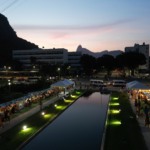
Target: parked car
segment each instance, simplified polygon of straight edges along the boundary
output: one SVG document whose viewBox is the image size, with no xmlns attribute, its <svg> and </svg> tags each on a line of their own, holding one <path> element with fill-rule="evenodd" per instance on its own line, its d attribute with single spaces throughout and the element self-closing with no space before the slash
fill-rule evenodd
<svg viewBox="0 0 150 150">
<path fill-rule="evenodd" d="M 124 80 L 112 80 L 112 86 L 117 87 L 125 87 L 126 85 L 126 81 Z"/>
</svg>

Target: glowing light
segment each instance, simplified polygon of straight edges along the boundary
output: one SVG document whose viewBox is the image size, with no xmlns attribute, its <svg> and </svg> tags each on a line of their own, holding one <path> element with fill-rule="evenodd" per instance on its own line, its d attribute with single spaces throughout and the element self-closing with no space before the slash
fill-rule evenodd
<svg viewBox="0 0 150 150">
<path fill-rule="evenodd" d="M 74 101 L 72 100 L 63 100 L 67 103 L 72 103 Z"/>
<path fill-rule="evenodd" d="M 111 98 L 114 100 L 118 100 L 120 98 L 116 97 Z"/>
<path fill-rule="evenodd" d="M 56 107 L 57 107 L 57 104 L 53 105 Z"/>
<path fill-rule="evenodd" d="M 56 106 L 56 109 L 62 110 L 66 108 L 66 106 L 58 105 L 60 106 Z"/>
<path fill-rule="evenodd" d="M 46 114 L 45 113 L 44 118 L 48 119 L 48 118 L 52 117 L 52 114 Z"/>
<path fill-rule="evenodd" d="M 79 95 L 81 93 L 78 91 L 75 93 Z"/>
<path fill-rule="evenodd" d="M 40 113 L 44 116 L 45 114 L 45 112 Z"/>
<path fill-rule="evenodd" d="M 121 104 L 117 103 L 110 103 L 109 106 L 119 106 Z"/>
<path fill-rule="evenodd" d="M 109 113 L 115 114 L 119 114 L 121 110 L 117 110 L 113 109 L 114 110 L 109 110 Z"/>
<path fill-rule="evenodd" d="M 24 125 L 23 128 L 23 130 L 26 130 L 27 129 L 27 125 Z"/>
<path fill-rule="evenodd" d="M 112 125 L 121 125 L 121 121 L 117 120 L 113 120 L 109 123 Z"/>
<path fill-rule="evenodd" d="M 72 98 L 76 98 L 76 96 L 75 95 L 71 95 Z"/>
<path fill-rule="evenodd" d="M 24 128 L 19 132 L 22 134 L 31 132 L 35 129 L 27 127 L 25 130 Z"/>
</svg>

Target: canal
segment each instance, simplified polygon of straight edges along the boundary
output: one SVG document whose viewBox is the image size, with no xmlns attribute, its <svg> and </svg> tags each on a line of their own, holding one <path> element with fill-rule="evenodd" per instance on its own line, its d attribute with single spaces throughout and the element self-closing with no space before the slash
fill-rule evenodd
<svg viewBox="0 0 150 150">
<path fill-rule="evenodd" d="M 50 124 L 36 136 L 28 143 L 24 146 L 23 150 L 56 150 L 99 150 L 100 148 L 103 134 L 106 115 L 109 98 L 109 95 L 100 94 L 99 92 L 95 92 L 90 95 L 85 97 L 86 96 L 81 97 L 66 110 Z"/>
</svg>

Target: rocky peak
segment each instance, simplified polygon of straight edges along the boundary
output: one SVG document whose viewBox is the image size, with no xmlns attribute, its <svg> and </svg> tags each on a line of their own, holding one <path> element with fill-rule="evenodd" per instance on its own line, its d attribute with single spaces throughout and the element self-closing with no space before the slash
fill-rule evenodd
<svg viewBox="0 0 150 150">
<path fill-rule="evenodd" d="M 76 51 L 82 51 L 82 46 L 80 45 L 78 46 Z"/>
<path fill-rule="evenodd" d="M 0 39 L 5 39 L 16 38 L 17 37 L 16 33 L 12 28 L 9 23 L 7 19 L 4 15 L 0 14 Z"/>
</svg>

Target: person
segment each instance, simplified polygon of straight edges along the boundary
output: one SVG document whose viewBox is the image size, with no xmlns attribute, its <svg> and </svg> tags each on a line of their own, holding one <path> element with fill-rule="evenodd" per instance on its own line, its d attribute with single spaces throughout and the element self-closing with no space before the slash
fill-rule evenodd
<svg viewBox="0 0 150 150">
<path fill-rule="evenodd" d="M 4 117 L 5 121 L 9 121 L 10 123 L 10 112 L 7 107 L 6 110 L 4 112 Z"/>
<path fill-rule="evenodd" d="M 31 100 L 29 98 L 27 101 L 29 107 L 31 107 Z"/>
</svg>

